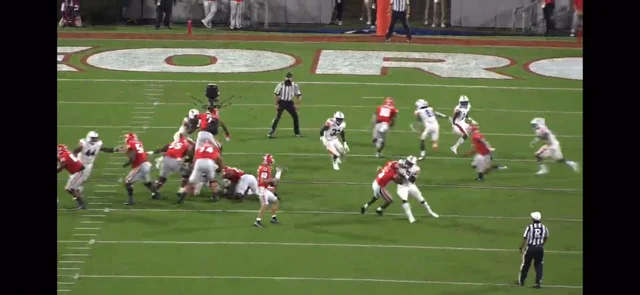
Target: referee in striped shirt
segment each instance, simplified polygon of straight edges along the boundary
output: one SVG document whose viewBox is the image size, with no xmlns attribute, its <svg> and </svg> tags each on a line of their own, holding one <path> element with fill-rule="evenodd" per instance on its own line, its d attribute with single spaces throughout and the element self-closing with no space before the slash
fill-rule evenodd
<svg viewBox="0 0 640 295">
<path fill-rule="evenodd" d="M 291 116 L 293 120 L 294 130 L 295 137 L 300 137 L 299 118 L 297 111 L 299 108 L 302 94 L 297 83 L 292 82 L 292 75 L 290 72 L 285 75 L 285 80 L 277 85 L 274 91 L 274 97 L 277 110 L 277 114 L 272 123 L 271 129 L 267 137 L 272 138 L 282 114 L 286 110 Z"/>
<path fill-rule="evenodd" d="M 522 254 L 522 264 L 518 279 L 518 285 L 523 286 L 528 274 L 532 262 L 533 260 L 536 273 L 535 288 L 541 288 L 541 283 L 543 275 L 544 246 L 548 240 L 549 234 L 548 228 L 540 222 L 541 218 L 541 212 L 531 212 L 532 223 L 526 227 L 521 244 L 519 249 Z"/>
<path fill-rule="evenodd" d="M 411 42 L 412 37 L 408 21 L 410 13 L 410 5 L 409 0 L 391 0 L 389 9 L 387 13 L 389 15 L 391 15 L 391 20 L 385 39 L 386 42 L 389 42 L 394 30 L 395 24 L 398 20 L 400 20 L 404 29 L 407 38 L 407 42 Z"/>
</svg>

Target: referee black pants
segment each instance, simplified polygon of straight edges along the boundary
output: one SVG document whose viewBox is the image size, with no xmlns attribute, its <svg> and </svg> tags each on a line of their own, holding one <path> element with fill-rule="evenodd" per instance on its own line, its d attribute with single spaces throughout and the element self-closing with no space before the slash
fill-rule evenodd
<svg viewBox="0 0 640 295">
<path fill-rule="evenodd" d="M 291 116 L 293 120 L 294 130 L 294 135 L 300 135 L 299 124 L 299 117 L 293 101 L 287 101 L 279 100 L 278 103 L 277 114 L 272 123 L 270 134 L 274 133 L 281 118 L 282 113 L 286 110 Z"/>
<path fill-rule="evenodd" d="M 402 11 L 402 12 L 393 10 L 395 11 L 392 11 L 392 17 L 385 39 L 388 40 L 390 39 L 393 33 L 395 25 L 398 20 L 400 20 L 405 31 L 406 36 L 409 41 L 413 38 L 412 37 L 409 25 L 408 20 L 406 17 L 406 11 Z"/>
<path fill-rule="evenodd" d="M 536 278 L 535 283 L 540 284 L 543 276 L 543 268 L 544 248 L 540 246 L 535 246 L 533 247 L 528 247 L 526 252 L 524 255 L 518 283 L 523 286 L 526 279 L 530 268 L 533 261 L 536 273 Z"/>
</svg>

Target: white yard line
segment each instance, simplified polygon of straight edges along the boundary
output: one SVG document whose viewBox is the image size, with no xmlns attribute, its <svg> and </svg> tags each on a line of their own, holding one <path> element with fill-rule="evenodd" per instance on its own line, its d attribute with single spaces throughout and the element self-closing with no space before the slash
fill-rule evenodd
<svg viewBox="0 0 640 295">
<path fill-rule="evenodd" d="M 583 114 L 583 111 L 564 111 L 542 110 L 525 110 L 511 109 L 513 110 L 505 109 L 491 109 L 473 108 L 473 112 L 498 112 L 521 113 L 538 113 L 561 114 Z M 113 102 L 69 101 L 58 101 L 58 104 L 87 105 L 130 105 L 134 104 L 141 105 L 148 105 L 148 103 L 124 102 Z M 358 108 L 375 109 L 376 105 L 337 105 L 325 104 L 319 105 L 309 104 L 311 105 L 305 104 L 303 108 Z M 239 103 L 232 106 L 247 107 L 268 107 L 273 108 L 273 104 L 247 104 Z M 158 103 L 157 105 L 163 106 L 164 105 L 168 106 L 183 105 L 193 105 L 190 103 L 172 102 L 174 103 Z M 407 107 L 398 107 L 402 110 L 404 109 L 408 110 L 413 108 Z"/>
<path fill-rule="evenodd" d="M 286 277 L 266 276 L 262 277 L 252 276 L 172 276 L 150 275 L 104 275 L 95 274 L 91 275 L 81 275 L 80 278 L 111 279 L 157 279 L 162 280 L 171 279 L 194 280 L 192 279 L 217 280 L 260 280 L 283 281 L 311 281 L 352 282 L 389 283 L 412 284 L 429 284 L 452 285 L 477 286 L 513 287 L 513 284 L 497 283 L 465 282 L 443 281 L 413 280 L 376 279 L 372 278 L 340 278 L 318 277 Z M 546 285 L 545 283 L 544 288 L 583 289 L 583 286 L 571 285 Z"/>
<path fill-rule="evenodd" d="M 174 213 L 188 213 L 192 212 L 209 213 L 232 213 L 255 214 L 257 210 L 233 210 L 211 209 L 160 209 L 140 208 L 122 209 L 112 208 L 109 212 L 120 212 L 143 213 L 151 212 Z M 444 214 L 440 214 L 440 217 L 444 218 L 467 219 L 484 219 L 507 220 L 530 220 L 530 217 L 489 216 L 458 215 Z M 360 215 L 360 212 L 340 211 L 313 211 L 295 210 L 291 211 L 287 210 L 281 210 L 280 213 L 295 214 L 326 215 Z M 545 217 L 545 221 L 573 222 L 582 223 L 584 219 L 568 218 L 563 218 Z M 403 213 L 385 213 L 385 215 L 392 216 L 405 216 Z M 420 214 L 416 214 L 415 217 L 426 217 L 431 218 L 426 215 Z M 75 209 L 58 209 L 61 211 L 75 211 Z M 89 210 L 98 211 L 103 209 L 87 209 Z"/>
<path fill-rule="evenodd" d="M 433 246 L 416 245 L 368 244 L 350 244 L 328 243 L 312 243 L 260 242 L 250 241 L 246 242 L 242 241 L 156 241 L 140 240 L 134 241 L 112 240 L 96 240 L 95 244 L 145 244 L 168 245 L 222 245 L 257 246 L 269 246 L 292 247 L 311 247 L 352 248 L 380 248 L 403 249 L 443 250 L 456 251 L 470 251 L 493 252 L 508 252 L 512 253 L 514 249 L 483 248 L 471 247 L 455 247 Z M 545 250 L 545 253 L 570 254 L 583 254 L 582 251 Z M 67 243 L 76 241 L 68 241 L 62 240 L 57 243 Z"/>
<path fill-rule="evenodd" d="M 490 89 L 517 90 L 536 90 L 559 91 L 578 91 L 582 92 L 583 88 L 542 87 L 516 86 L 498 86 L 476 85 L 433 84 L 400 83 L 352 82 L 337 81 L 333 82 L 327 81 L 297 81 L 297 83 L 303 85 L 307 84 L 324 85 L 347 85 L 370 86 L 377 86 L 418 87 L 453 88 L 467 88 Z M 146 83 L 150 82 L 167 83 L 211 83 L 211 80 L 160 80 L 138 79 L 78 79 L 58 78 L 57 81 L 62 82 L 99 82 L 122 83 Z M 253 84 L 276 84 L 282 81 L 237 80 L 222 80 L 215 83 L 222 84 L 228 83 L 231 84 L 240 84 L 244 85 Z"/>
<path fill-rule="evenodd" d="M 498 186 L 467 185 L 444 184 L 421 184 L 417 187 L 435 187 L 440 188 L 463 189 L 468 189 L 499 190 L 522 191 L 536 191 L 559 192 L 581 193 L 583 189 L 565 188 L 556 188 L 534 187 L 520 187 Z M 324 181 L 280 181 L 280 183 L 293 184 L 313 185 L 350 186 L 370 186 L 372 183 L 356 182 L 346 182 Z M 114 179 L 104 178 L 92 178 L 92 181 L 97 182 L 114 182 Z M 171 179 L 167 182 L 179 182 L 179 179 Z M 582 194 L 573 194 L 573 196 L 582 198 Z M 58 179 L 59 182 L 66 182 L 68 179 Z M 557 194 L 549 197 L 558 198 Z M 564 195 L 562 196 L 566 197 L 569 195 Z"/>
<path fill-rule="evenodd" d="M 107 126 L 93 125 L 89 126 L 83 125 L 57 125 L 57 128 L 77 128 L 84 129 L 88 128 L 107 129 L 135 128 L 140 126 Z M 528 134 L 500 133 L 483 133 L 484 135 L 493 136 L 522 137 L 528 137 L 533 138 L 536 136 L 532 133 Z M 233 127 L 234 130 L 242 130 L 264 132 L 268 132 L 268 128 L 262 127 Z M 346 129 L 346 132 L 351 132 L 370 133 L 373 131 L 369 129 Z M 175 126 L 147 126 L 146 129 L 175 129 Z M 557 138 L 573 138 L 582 139 L 583 135 L 556 135 Z M 414 131 L 393 129 L 389 132 L 395 133 L 405 133 L 418 134 Z M 318 131 L 320 128 L 300 128 L 300 130 L 307 131 Z M 453 134 L 451 131 L 441 131 L 440 134 Z M 280 128 L 277 130 L 292 130 L 292 128 Z M 449 126 L 443 129 L 450 130 Z"/>
</svg>

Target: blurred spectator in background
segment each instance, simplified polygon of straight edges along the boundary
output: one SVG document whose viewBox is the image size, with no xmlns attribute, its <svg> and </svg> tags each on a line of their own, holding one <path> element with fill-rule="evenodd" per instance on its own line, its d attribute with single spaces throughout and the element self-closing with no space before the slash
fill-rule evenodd
<svg viewBox="0 0 640 295">
<path fill-rule="evenodd" d="M 63 0 L 61 6 L 61 12 L 62 16 L 59 22 L 59 27 L 81 27 L 82 23 L 79 10 L 79 0 Z"/>
<path fill-rule="evenodd" d="M 343 1 L 345 0 L 336 0 L 335 3 L 335 9 L 334 7 L 336 14 L 336 24 L 340 26 L 344 23 L 342 22 L 343 6 Z"/>
<path fill-rule="evenodd" d="M 172 11 L 173 7 L 176 3 L 176 0 L 157 0 L 156 2 L 157 6 L 156 11 L 157 12 L 155 28 L 157 30 L 159 29 L 161 24 L 163 24 L 165 28 L 170 29 Z"/>
<path fill-rule="evenodd" d="M 444 28 L 450 26 L 450 0 L 426 0 L 425 13 L 425 20 L 424 25 L 434 27 L 440 27 Z"/>
<path fill-rule="evenodd" d="M 553 18 L 553 15 L 555 7 L 555 0 L 540 0 L 544 3 L 542 3 L 544 17 L 546 25 L 545 36 L 549 35 L 550 34 L 555 31 L 555 22 Z"/>
<path fill-rule="evenodd" d="M 376 24 L 377 18 L 376 0 L 370 0 L 372 1 L 371 6 L 370 14 L 371 16 L 371 30 L 377 29 L 376 28 L 377 22 Z"/>
<path fill-rule="evenodd" d="M 244 9 L 243 0 L 230 0 L 230 29 L 234 30 L 237 29 L 241 29 L 242 19 L 242 17 Z"/>
<path fill-rule="evenodd" d="M 203 5 L 205 18 L 202 21 L 205 27 L 209 28 L 213 28 L 212 27 L 213 20 L 217 10 L 217 4 L 216 0 L 204 0 Z"/>
<path fill-rule="evenodd" d="M 579 23 L 580 27 L 580 30 L 582 30 L 583 14 L 583 0 L 574 0 L 573 6 L 574 10 L 573 21 L 572 23 L 571 34 L 570 36 L 575 36 L 576 30 L 578 26 Z"/>
<path fill-rule="evenodd" d="M 372 10 L 371 12 L 372 7 L 372 3 L 375 5 L 376 0 L 363 0 L 363 8 L 364 16 L 361 16 L 360 21 L 363 21 L 366 16 L 367 21 L 366 24 L 369 25 L 374 25 L 376 24 L 372 22 Z"/>
</svg>

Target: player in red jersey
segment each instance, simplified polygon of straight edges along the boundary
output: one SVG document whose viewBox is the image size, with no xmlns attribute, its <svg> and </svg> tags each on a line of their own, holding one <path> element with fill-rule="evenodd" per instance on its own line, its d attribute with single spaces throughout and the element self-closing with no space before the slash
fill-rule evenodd
<svg viewBox="0 0 640 295">
<path fill-rule="evenodd" d="M 395 107 L 395 103 L 391 97 L 387 97 L 384 101 L 383 105 L 378 106 L 375 113 L 373 114 L 372 121 L 374 125 L 373 130 L 373 141 L 372 141 L 375 145 L 377 150 L 376 154 L 377 158 L 381 156 L 381 151 L 383 150 L 387 131 L 394 125 L 399 111 Z"/>
<path fill-rule="evenodd" d="M 65 189 L 68 193 L 72 195 L 77 204 L 77 209 L 87 209 L 83 199 L 82 194 L 83 185 L 89 175 L 88 171 L 85 171 L 85 167 L 75 156 L 72 152 L 68 150 L 67 146 L 63 144 L 59 144 L 57 148 L 57 155 L 59 164 L 57 168 L 58 173 L 66 169 L 70 175 L 70 177 L 66 184 Z"/>
<path fill-rule="evenodd" d="M 220 154 L 220 148 L 214 145 L 209 142 L 205 142 L 202 146 L 196 148 L 194 155 L 194 163 L 193 170 L 189 178 L 186 191 L 178 194 L 178 203 L 183 203 L 187 192 L 193 195 L 194 188 L 197 183 L 201 182 L 203 177 L 212 190 L 212 200 L 217 202 L 218 198 L 217 194 L 218 186 L 214 178 L 216 172 L 221 172 L 224 167 L 223 159 Z"/>
<path fill-rule="evenodd" d="M 402 181 L 401 177 L 398 173 L 400 166 L 399 161 L 390 161 L 385 164 L 385 166 L 378 169 L 376 177 L 372 184 L 373 193 L 373 197 L 370 201 L 363 205 L 361 209 L 361 214 L 365 214 L 368 207 L 377 201 L 380 197 L 384 198 L 385 202 L 384 204 L 376 209 L 376 213 L 381 216 L 386 208 L 393 202 L 391 195 L 385 187 L 392 181 L 399 183 Z"/>
<path fill-rule="evenodd" d="M 147 155 L 145 152 L 142 142 L 138 140 L 137 136 L 133 133 L 127 133 L 125 136 L 125 147 L 128 160 L 123 164 L 123 168 L 127 167 L 131 164 L 132 169 L 127 176 L 124 184 L 128 194 L 128 200 L 124 205 L 134 205 L 135 203 L 133 196 L 133 183 L 140 181 L 152 192 L 152 199 L 157 200 L 161 199 L 160 194 L 151 180 L 151 164 L 147 159 Z"/>
<path fill-rule="evenodd" d="M 199 148 L 204 141 L 216 140 L 215 138 L 218 134 L 218 126 L 222 127 L 225 134 L 225 140 L 230 142 L 230 134 L 227 127 L 224 123 L 220 118 L 218 108 L 211 106 L 207 106 L 207 112 L 196 117 L 197 121 L 197 126 L 200 130 L 197 137 L 197 144 L 196 148 Z"/>
<path fill-rule="evenodd" d="M 195 146 L 195 142 L 187 137 L 179 134 L 178 140 L 174 141 L 159 148 L 153 151 L 148 152 L 149 155 L 160 153 L 164 153 L 160 167 L 160 174 L 158 180 L 155 182 L 156 190 L 159 190 L 166 182 L 169 175 L 173 173 L 177 173 L 181 172 L 185 159 L 189 157 L 193 154 L 193 147 Z M 182 181 L 185 183 L 182 186 L 186 185 L 186 181 Z"/>
<path fill-rule="evenodd" d="M 270 187 L 276 188 L 275 187 L 279 181 L 281 170 L 277 167 L 275 177 L 272 176 L 272 169 L 271 167 L 275 161 L 272 155 L 267 154 L 263 157 L 263 161 L 257 172 L 259 178 L 258 187 L 258 195 L 261 203 L 261 207 L 258 213 L 258 216 L 254 224 L 255 227 L 264 227 L 261 221 L 264 213 L 270 205 L 272 215 L 270 223 L 274 224 L 279 224 L 276 214 L 279 207 L 279 196 L 275 195 Z"/>
<path fill-rule="evenodd" d="M 232 192 L 235 199 L 241 202 L 248 194 L 258 194 L 258 182 L 255 176 L 248 174 L 241 170 L 237 168 L 227 166 L 223 170 L 223 178 L 229 182 L 227 189 Z"/>
<path fill-rule="evenodd" d="M 481 133 L 477 125 L 472 125 L 470 126 L 472 133 L 471 137 L 472 141 L 473 149 L 469 151 L 466 155 L 469 156 L 475 154 L 472 166 L 478 174 L 476 180 L 480 181 L 484 180 L 484 175 L 489 173 L 492 169 L 506 169 L 506 166 L 500 165 L 491 165 L 492 157 L 492 153 L 495 149 L 491 147 L 491 146 Z"/>
</svg>

